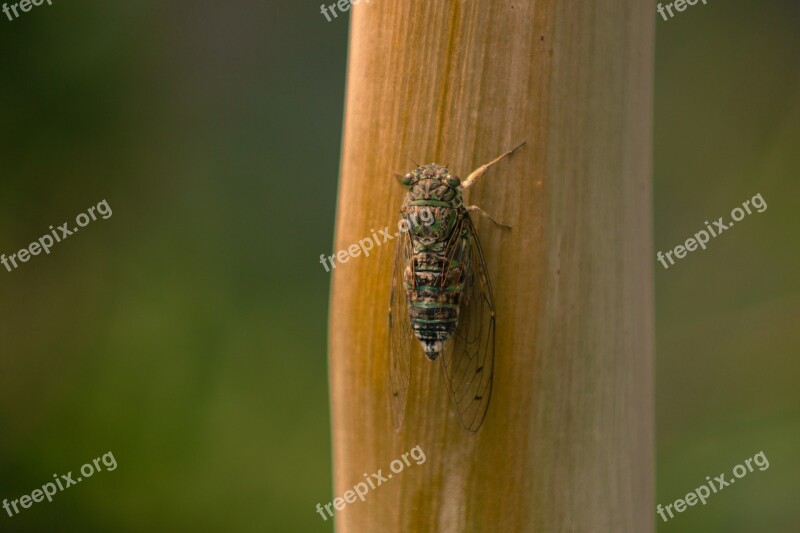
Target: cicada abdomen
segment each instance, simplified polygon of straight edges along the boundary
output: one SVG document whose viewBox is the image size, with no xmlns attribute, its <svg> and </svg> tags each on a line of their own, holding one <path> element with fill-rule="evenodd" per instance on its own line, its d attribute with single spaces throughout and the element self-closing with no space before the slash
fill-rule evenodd
<svg viewBox="0 0 800 533">
<path fill-rule="evenodd" d="M 389 315 L 390 345 L 390 381 L 393 419 L 396 429 L 402 425 L 410 376 L 411 353 L 415 345 L 420 347 L 429 360 L 434 361 L 441 356 L 444 381 L 460 415 L 461 422 L 469 431 L 477 431 L 483 422 L 491 394 L 493 372 L 495 336 L 495 310 L 491 285 L 477 234 L 469 216 L 469 211 L 480 211 L 477 207 L 464 205 L 462 195 L 491 165 L 513 152 L 516 148 L 476 170 L 464 182 L 451 174 L 446 166 L 431 164 L 422 166 L 403 176 L 402 183 L 409 188 L 402 205 L 401 211 L 407 230 L 398 242 L 392 284 Z"/>
</svg>

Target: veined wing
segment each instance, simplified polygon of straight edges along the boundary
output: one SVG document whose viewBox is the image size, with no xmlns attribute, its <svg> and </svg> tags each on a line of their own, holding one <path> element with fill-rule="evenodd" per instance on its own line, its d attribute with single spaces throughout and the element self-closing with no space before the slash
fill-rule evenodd
<svg viewBox="0 0 800 533">
<path fill-rule="evenodd" d="M 484 258 L 477 234 L 468 214 L 464 213 L 462 237 L 454 246 L 465 247 L 465 253 L 456 253 L 467 262 L 465 285 L 461 303 L 458 326 L 453 337 L 444 351 L 442 362 L 443 376 L 451 397 L 459 413 L 463 427 L 473 432 L 479 429 L 486 415 L 491 395 L 495 349 L 495 310 L 493 294 Z"/>
<path fill-rule="evenodd" d="M 393 268 L 392 282 L 390 294 L 389 317 L 389 384 L 392 418 L 395 429 L 399 430 L 402 426 L 404 417 L 410 378 L 410 365 L 412 346 L 416 343 L 410 322 L 404 285 L 404 274 L 407 268 L 413 269 L 411 238 L 408 233 L 403 232 L 397 244 Z"/>
</svg>

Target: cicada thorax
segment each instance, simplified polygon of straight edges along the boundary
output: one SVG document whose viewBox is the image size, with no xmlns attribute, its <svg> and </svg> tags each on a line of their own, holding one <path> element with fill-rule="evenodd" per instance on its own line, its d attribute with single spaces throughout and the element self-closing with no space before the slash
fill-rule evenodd
<svg viewBox="0 0 800 533">
<path fill-rule="evenodd" d="M 460 191 L 440 177 L 436 171 L 444 167 L 433 167 L 431 180 L 424 176 L 411 187 L 403 205 L 403 215 L 408 224 L 411 247 L 410 254 L 411 260 L 404 273 L 404 285 L 408 307 L 409 319 L 415 336 L 420 342 L 427 357 L 433 361 L 441 354 L 444 344 L 457 328 L 461 301 L 469 274 L 469 244 L 467 232 L 462 222 L 467 215 L 462 203 Z"/>
</svg>

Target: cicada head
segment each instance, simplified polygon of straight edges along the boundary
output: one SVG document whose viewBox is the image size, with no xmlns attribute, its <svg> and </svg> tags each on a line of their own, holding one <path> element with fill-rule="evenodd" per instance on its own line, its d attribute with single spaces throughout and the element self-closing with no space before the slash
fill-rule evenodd
<svg viewBox="0 0 800 533">
<path fill-rule="evenodd" d="M 441 182 L 450 187 L 457 188 L 461 183 L 460 178 L 451 175 L 446 165 L 441 165 L 433 163 L 421 166 L 408 173 L 402 177 L 401 182 L 404 186 L 411 186 L 422 180 L 428 180 L 436 182 Z"/>
<path fill-rule="evenodd" d="M 433 163 L 421 166 L 408 173 L 401 178 L 401 183 L 409 189 L 407 201 L 414 202 L 409 205 L 426 205 L 456 208 L 461 207 L 462 203 L 461 188 L 460 190 L 461 181 L 459 177 L 451 175 L 447 166 Z"/>
</svg>

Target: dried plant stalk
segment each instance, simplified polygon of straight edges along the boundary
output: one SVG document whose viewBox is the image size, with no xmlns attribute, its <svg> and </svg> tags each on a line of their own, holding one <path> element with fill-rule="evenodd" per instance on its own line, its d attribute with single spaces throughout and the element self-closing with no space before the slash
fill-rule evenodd
<svg viewBox="0 0 800 533">
<path fill-rule="evenodd" d="M 334 268 L 330 328 L 330 360 L 336 496 L 341 496 L 370 472 L 388 473 L 390 462 L 418 444 L 428 460 L 410 466 L 336 514 L 338 532 L 654 532 L 653 302 L 651 168 L 654 19 L 650 4 L 628 0 L 602 3 L 568 0 L 399 1 L 373 0 L 353 8 L 345 122 L 335 248 L 343 250 L 388 224 L 394 234 L 403 190 L 391 175 L 414 167 L 409 161 L 446 163 L 461 176 L 524 140 L 528 145 L 491 169 L 469 193 L 469 200 L 514 228 L 505 232 L 476 219 L 493 283 L 497 307 L 497 352 L 492 403 L 482 429 L 474 435 L 461 428 L 436 364 L 415 356 L 404 429 L 393 432 L 387 395 L 387 309 L 394 240 Z"/>
</svg>

